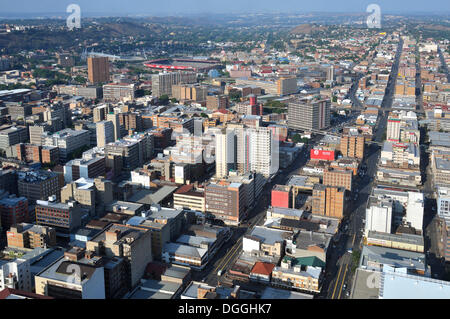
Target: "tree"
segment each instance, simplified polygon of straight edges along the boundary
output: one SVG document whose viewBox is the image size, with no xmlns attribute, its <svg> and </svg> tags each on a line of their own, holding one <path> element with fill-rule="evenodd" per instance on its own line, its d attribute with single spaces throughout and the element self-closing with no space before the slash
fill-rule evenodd
<svg viewBox="0 0 450 319">
<path fill-rule="evenodd" d="M 87 82 L 86 78 L 83 77 L 79 75 L 75 77 L 74 80 L 75 81 L 78 83 L 83 84 L 85 84 Z"/>
<path fill-rule="evenodd" d="M 169 100 L 169 96 L 166 94 L 165 94 L 159 97 L 159 103 L 163 105 L 168 104 Z"/>
</svg>

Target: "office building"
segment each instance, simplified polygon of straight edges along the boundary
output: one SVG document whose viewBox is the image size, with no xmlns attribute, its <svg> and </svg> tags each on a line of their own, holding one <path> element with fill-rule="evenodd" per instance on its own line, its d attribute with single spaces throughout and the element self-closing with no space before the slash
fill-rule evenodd
<svg viewBox="0 0 450 319">
<path fill-rule="evenodd" d="M 7 125 L 8 126 L 4 126 L 0 127 L 0 150 L 6 151 L 8 148 L 19 143 L 24 143 L 28 142 L 28 133 L 26 127 L 15 126 L 11 126 Z"/>
<path fill-rule="evenodd" d="M 135 97 L 135 85 L 133 84 L 119 83 L 111 83 L 109 84 L 103 85 L 103 97 L 104 101 L 132 101 Z"/>
<path fill-rule="evenodd" d="M 53 263 L 35 275 L 35 281 L 36 293 L 60 299 L 105 299 L 105 271 L 103 265 L 103 261 L 101 257 L 92 255 L 80 248 L 74 247 Z"/>
<path fill-rule="evenodd" d="M 96 123 L 96 131 L 97 143 L 97 147 L 105 147 L 106 145 L 107 144 L 115 141 L 115 128 L 113 122 L 109 121 L 102 121 Z"/>
<path fill-rule="evenodd" d="M 199 85 L 195 84 L 180 84 L 172 86 L 172 97 L 183 103 L 187 101 L 197 102 L 204 102 L 207 98 L 207 94 L 208 90 L 206 86 Z"/>
<path fill-rule="evenodd" d="M 288 208 L 294 208 L 292 207 L 293 201 L 293 193 L 292 188 L 291 186 L 279 185 L 275 185 L 272 190 L 271 195 L 271 206 L 273 207 Z"/>
<path fill-rule="evenodd" d="M 206 99 L 206 100 L 207 109 L 213 111 L 223 109 L 227 109 L 229 105 L 228 96 L 224 95 L 208 95 Z"/>
<path fill-rule="evenodd" d="M 346 205 L 345 204 L 345 197 L 346 192 L 345 188 L 336 186 L 329 186 L 318 184 L 316 184 L 313 189 L 312 214 L 320 215 L 342 219 L 344 215 Z"/>
<path fill-rule="evenodd" d="M 350 170 L 345 170 L 333 168 L 328 168 L 324 170 L 323 177 L 323 184 L 329 186 L 335 186 L 342 187 L 351 192 L 352 190 L 352 184 L 353 172 Z"/>
<path fill-rule="evenodd" d="M 11 195 L 11 196 L 1 199 L 0 202 L 1 227 L 5 230 L 9 229 L 11 226 L 16 224 L 30 221 L 30 218 L 28 208 L 28 199 L 24 197 L 16 197 L 15 195 Z"/>
<path fill-rule="evenodd" d="M 29 249 L 40 248 L 44 248 L 51 247 L 56 245 L 56 232 L 54 228 L 50 227 L 30 224 L 24 223 L 18 223 L 10 227 L 6 234 L 8 245 L 8 247 L 15 248 L 25 248 Z"/>
<path fill-rule="evenodd" d="M 188 209 L 200 212 L 205 212 L 205 194 L 203 188 L 202 190 L 198 189 L 198 190 L 194 189 L 194 184 L 184 185 L 177 190 L 173 195 L 174 204 L 174 208 L 181 209 Z"/>
<path fill-rule="evenodd" d="M 55 195 L 58 199 L 60 196 L 60 190 L 61 186 L 59 178 L 57 174 L 53 172 L 43 171 L 29 171 L 25 172 L 18 172 L 18 191 L 19 195 L 26 198 L 30 201 L 43 200 L 47 200 L 49 197 Z"/>
<path fill-rule="evenodd" d="M 53 134 L 48 134 L 48 132 L 44 134 L 43 145 L 48 146 L 54 146 L 59 148 L 60 154 L 60 161 L 65 163 L 69 158 L 73 152 L 82 148 L 90 146 L 90 135 L 89 131 L 85 130 L 79 130 L 65 129 L 60 131 Z"/>
<path fill-rule="evenodd" d="M 96 157 L 88 158 L 75 159 L 66 163 L 64 167 L 64 179 L 66 183 L 69 183 L 76 180 L 80 178 L 95 178 L 101 176 L 105 176 L 106 170 L 106 161 L 104 156 L 94 156 Z"/>
<path fill-rule="evenodd" d="M 318 98 L 314 99 L 297 99 L 294 101 L 288 103 L 288 127 L 293 130 L 320 130 L 328 128 L 330 125 L 330 119 L 331 115 L 330 110 L 330 100 L 326 100 Z"/>
<path fill-rule="evenodd" d="M 363 135 L 357 134 L 357 131 L 355 135 L 350 133 L 341 137 L 340 150 L 343 156 L 345 157 L 349 157 L 354 158 L 363 159 L 364 156 L 365 138 Z"/>
<path fill-rule="evenodd" d="M 93 251 L 96 255 L 110 257 L 119 257 L 125 259 L 126 264 L 127 290 L 136 287 L 139 283 L 144 274 L 148 263 L 153 262 L 152 252 L 151 231 L 146 229 L 124 225 L 116 224 L 112 224 L 92 239 L 86 243 L 86 250 Z"/>
<path fill-rule="evenodd" d="M 244 186 L 240 183 L 231 183 L 223 181 L 217 183 L 213 182 L 208 183 L 205 188 L 205 205 L 206 211 L 217 218 L 222 220 L 227 224 L 238 225 L 245 216 L 245 202 L 244 198 L 245 194 L 243 190 Z"/>
<path fill-rule="evenodd" d="M 165 95 L 172 96 L 172 86 L 179 84 L 187 84 L 196 83 L 197 79 L 196 73 L 192 72 L 171 72 L 169 73 L 162 73 L 152 76 L 152 95 L 158 97 L 162 97 L 160 96 Z"/>
<path fill-rule="evenodd" d="M 391 233 L 392 228 L 393 214 L 393 200 L 389 198 L 379 199 L 375 197 L 370 197 L 369 200 L 368 207 L 366 210 L 365 234 L 367 235 L 369 231 L 375 231 L 385 233 Z"/>
<path fill-rule="evenodd" d="M 38 200 L 36 203 L 36 223 L 39 225 L 48 226 L 56 229 L 57 234 L 68 235 L 77 228 L 81 226 L 82 211 L 80 206 L 77 202 L 73 201 L 62 203 L 54 201 L 46 201 Z"/>
<path fill-rule="evenodd" d="M 88 57 L 87 63 L 88 65 L 88 79 L 89 83 L 94 84 L 108 82 L 110 81 L 110 70 L 109 61 L 107 57 Z"/>
</svg>

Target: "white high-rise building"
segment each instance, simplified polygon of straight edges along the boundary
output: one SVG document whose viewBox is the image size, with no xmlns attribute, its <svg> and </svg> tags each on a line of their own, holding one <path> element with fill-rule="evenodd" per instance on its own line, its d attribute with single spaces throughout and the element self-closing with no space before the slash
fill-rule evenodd
<svg viewBox="0 0 450 319">
<path fill-rule="evenodd" d="M 398 142 L 400 139 L 400 135 L 401 119 L 393 117 L 389 117 L 387 123 L 387 134 L 386 138 L 388 142 L 389 141 Z"/>
<path fill-rule="evenodd" d="M 278 141 L 274 138 L 272 130 L 264 127 L 258 128 L 251 128 L 246 131 L 249 136 L 250 146 L 249 159 L 251 171 L 259 173 L 267 177 L 277 172 L 279 167 L 279 158 Z"/>
<path fill-rule="evenodd" d="M 437 200 L 437 205 L 438 209 L 437 213 L 439 217 L 445 220 L 450 226 L 450 188 L 444 187 L 439 187 L 438 192 L 439 196 Z"/>
<path fill-rule="evenodd" d="M 408 201 L 406 211 L 406 218 L 405 222 L 413 227 L 417 230 L 422 231 L 423 229 L 424 204 L 424 197 L 423 193 L 417 192 L 408 192 Z"/>
<path fill-rule="evenodd" d="M 216 177 L 220 178 L 228 176 L 228 172 L 234 168 L 242 175 L 252 172 L 260 173 L 266 178 L 277 172 L 279 168 L 279 150 L 278 139 L 273 136 L 273 131 L 267 128 L 247 128 L 239 127 L 226 130 L 216 134 Z"/>
<path fill-rule="evenodd" d="M 370 198 L 371 205 L 366 211 L 365 233 L 367 237 L 368 231 L 374 231 L 386 233 L 391 233 L 392 221 L 392 209 L 393 203 L 392 199 L 382 199 L 380 200 L 374 197 Z"/>
<path fill-rule="evenodd" d="M 236 160 L 236 143 L 235 134 L 234 130 L 230 129 L 224 129 L 217 133 L 216 134 L 216 144 L 215 148 L 216 156 L 216 178 L 223 178 L 228 176 L 230 170 L 235 168 Z"/>
</svg>

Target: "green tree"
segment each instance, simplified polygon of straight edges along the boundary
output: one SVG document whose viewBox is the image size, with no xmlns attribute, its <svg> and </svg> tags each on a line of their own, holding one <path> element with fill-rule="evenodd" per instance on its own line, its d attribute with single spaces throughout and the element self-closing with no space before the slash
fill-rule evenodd
<svg viewBox="0 0 450 319">
<path fill-rule="evenodd" d="M 169 100 L 169 96 L 166 94 L 162 95 L 159 98 L 159 103 L 163 105 L 168 104 Z"/>
</svg>

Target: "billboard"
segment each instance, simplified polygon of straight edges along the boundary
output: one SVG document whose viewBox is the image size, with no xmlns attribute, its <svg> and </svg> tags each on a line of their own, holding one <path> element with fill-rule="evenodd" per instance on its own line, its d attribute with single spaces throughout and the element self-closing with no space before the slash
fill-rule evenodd
<svg viewBox="0 0 450 319">
<path fill-rule="evenodd" d="M 313 160 L 318 160 L 333 161 L 335 158 L 335 153 L 334 151 L 322 150 L 312 149 L 310 154 L 310 158 Z"/>
</svg>

